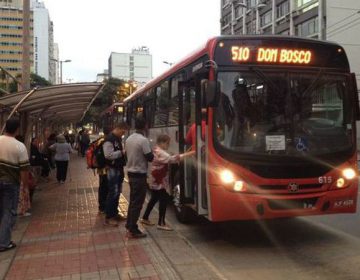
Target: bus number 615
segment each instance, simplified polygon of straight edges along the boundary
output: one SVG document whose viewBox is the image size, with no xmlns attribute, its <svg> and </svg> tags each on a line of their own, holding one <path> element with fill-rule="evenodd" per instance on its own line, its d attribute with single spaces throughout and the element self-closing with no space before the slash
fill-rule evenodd
<svg viewBox="0 0 360 280">
<path fill-rule="evenodd" d="M 331 176 L 322 176 L 318 178 L 318 182 L 321 184 L 328 184 L 333 182 L 333 180 Z"/>
</svg>

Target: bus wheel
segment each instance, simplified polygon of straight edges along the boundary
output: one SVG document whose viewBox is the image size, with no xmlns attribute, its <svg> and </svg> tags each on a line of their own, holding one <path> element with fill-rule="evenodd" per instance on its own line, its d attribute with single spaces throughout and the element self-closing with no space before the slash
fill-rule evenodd
<svg viewBox="0 0 360 280">
<path fill-rule="evenodd" d="M 177 184 L 174 188 L 173 193 L 174 200 L 173 198 L 174 203 L 174 207 L 176 216 L 179 222 L 186 224 L 191 222 L 194 216 L 191 209 L 185 206 L 180 203 L 180 185 Z"/>
</svg>

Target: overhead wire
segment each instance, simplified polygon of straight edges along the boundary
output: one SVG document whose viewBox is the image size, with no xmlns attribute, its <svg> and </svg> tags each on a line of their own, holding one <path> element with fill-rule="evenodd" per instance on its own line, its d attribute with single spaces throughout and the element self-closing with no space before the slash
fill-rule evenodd
<svg viewBox="0 0 360 280">
<path fill-rule="evenodd" d="M 347 17 L 346 17 L 339 21 L 334 23 L 334 24 L 331 25 L 326 28 L 329 29 L 336 25 L 340 24 L 340 23 L 345 21 L 358 14 L 359 14 L 359 11 L 356 11 L 356 12 L 352 14 Z"/>
<path fill-rule="evenodd" d="M 348 28 L 351 24 L 360 20 L 360 16 L 359 18 L 353 20 L 339 27 L 335 28 L 335 29 L 330 31 L 329 33 L 328 31 L 328 35 L 332 34 L 333 33 L 338 33 L 339 29 L 341 31 L 343 31 L 344 28 Z"/>
</svg>

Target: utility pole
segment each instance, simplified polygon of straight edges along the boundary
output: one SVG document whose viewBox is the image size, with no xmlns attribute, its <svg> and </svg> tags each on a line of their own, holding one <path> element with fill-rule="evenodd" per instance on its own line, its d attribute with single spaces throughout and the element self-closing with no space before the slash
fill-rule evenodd
<svg viewBox="0 0 360 280">
<path fill-rule="evenodd" d="M 29 90 L 30 88 L 30 66 L 31 68 L 30 61 L 30 0 L 23 0 L 23 30 L 22 51 L 22 69 L 21 86 L 21 90 Z"/>
</svg>

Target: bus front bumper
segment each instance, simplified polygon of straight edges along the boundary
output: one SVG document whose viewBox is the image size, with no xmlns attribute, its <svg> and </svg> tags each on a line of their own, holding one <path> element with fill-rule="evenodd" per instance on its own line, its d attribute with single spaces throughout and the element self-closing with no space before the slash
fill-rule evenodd
<svg viewBox="0 0 360 280">
<path fill-rule="evenodd" d="M 283 195 L 255 194 L 237 193 L 226 190 L 223 186 L 210 186 L 210 206 L 211 208 L 209 217 L 211 221 L 248 220 L 257 219 L 269 219 L 287 217 L 318 215 L 341 213 L 355 213 L 357 206 L 357 198 L 358 188 L 357 182 L 345 189 L 314 193 Z"/>
</svg>

